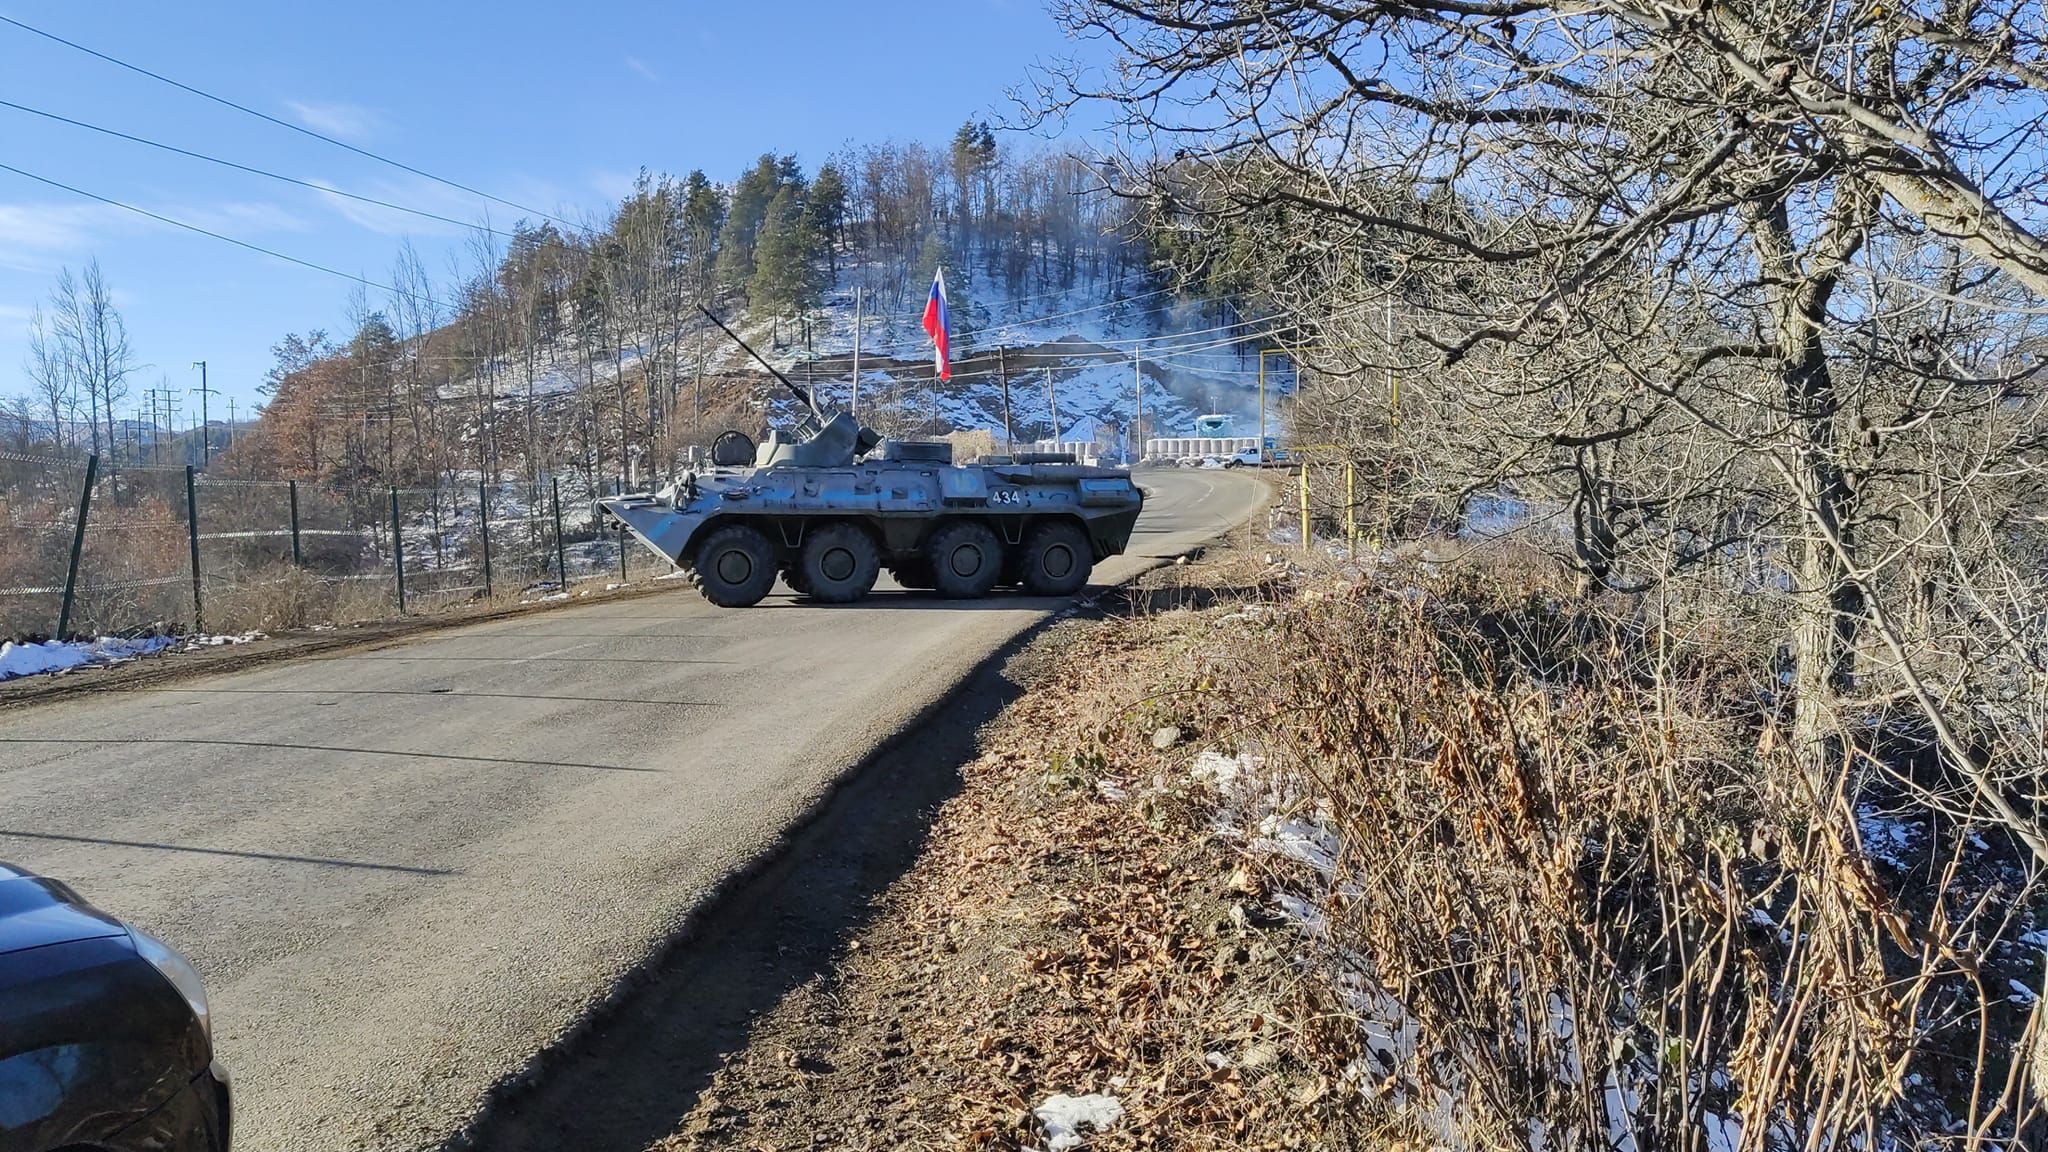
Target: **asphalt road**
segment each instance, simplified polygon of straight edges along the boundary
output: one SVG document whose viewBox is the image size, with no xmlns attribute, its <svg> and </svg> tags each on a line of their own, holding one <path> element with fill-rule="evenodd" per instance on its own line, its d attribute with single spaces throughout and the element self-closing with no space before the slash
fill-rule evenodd
<svg viewBox="0 0 2048 1152">
<path fill-rule="evenodd" d="M 675 592 L 471 626 L 384 646 L 139 690 L 32 706 L 0 717 L 0 856 L 69 881 L 95 903 L 171 941 L 192 956 L 212 989 L 218 1046 L 236 1075 L 238 1147 L 260 1149 L 431 1148 L 473 1115 L 492 1083 L 517 1070 L 661 943 L 721 879 L 767 849 L 842 773 L 907 724 L 984 658 L 1061 603 L 1007 596 L 960 603 L 894 591 L 845 608 L 811 607 L 778 593 L 752 610 L 717 611 L 678 580 Z M 1265 498 L 1258 483 L 1233 473 L 1167 471 L 1140 475 L 1151 494 L 1129 555 L 1099 567 L 1098 583 L 1123 578 L 1149 557 L 1175 555 L 1246 518 Z"/>
</svg>

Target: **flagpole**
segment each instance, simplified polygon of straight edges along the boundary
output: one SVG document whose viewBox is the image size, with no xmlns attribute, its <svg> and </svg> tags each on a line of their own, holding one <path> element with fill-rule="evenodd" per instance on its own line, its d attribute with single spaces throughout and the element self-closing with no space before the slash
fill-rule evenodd
<svg viewBox="0 0 2048 1152">
<path fill-rule="evenodd" d="M 1049 366 L 1046 370 L 1046 383 L 1051 414 L 1053 453 L 1061 452 L 1061 429 L 1058 413 L 1053 371 Z"/>
<path fill-rule="evenodd" d="M 862 289 L 857 285 L 853 293 L 856 312 L 853 339 L 851 399 L 850 404 L 851 414 L 858 420 L 859 385 L 860 369 L 862 315 Z"/>
</svg>

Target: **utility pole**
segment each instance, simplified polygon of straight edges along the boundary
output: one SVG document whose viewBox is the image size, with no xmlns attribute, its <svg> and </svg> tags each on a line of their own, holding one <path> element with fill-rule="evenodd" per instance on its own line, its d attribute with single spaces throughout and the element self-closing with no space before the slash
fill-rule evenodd
<svg viewBox="0 0 2048 1152">
<path fill-rule="evenodd" d="M 236 406 L 235 399 L 230 395 L 228 402 L 230 410 L 230 421 L 228 431 L 228 447 L 231 451 L 234 443 L 236 417 Z"/>
<path fill-rule="evenodd" d="M 863 322 L 863 305 L 862 290 L 860 286 L 856 286 L 854 291 L 855 317 L 853 336 L 852 373 L 850 411 L 857 421 L 859 401 L 861 342 Z"/>
<path fill-rule="evenodd" d="M 1014 455 L 1010 394 L 1007 377 L 1006 346 L 999 345 L 998 351 L 999 365 L 999 377 L 1002 395 L 1004 427 L 1004 446 L 1005 454 Z"/>
<path fill-rule="evenodd" d="M 1133 359 L 1136 402 L 1133 424 L 1129 434 L 1130 444 L 1127 454 L 1126 466 L 1134 466 L 1142 451 L 1142 387 L 1143 383 L 1141 353 L 1134 348 Z"/>
<path fill-rule="evenodd" d="M 197 391 L 202 396 L 202 410 L 200 416 L 200 426 L 202 446 L 202 466 L 210 464 L 210 421 L 208 415 L 208 398 L 213 392 L 207 384 L 207 363 L 203 360 L 193 363 L 200 370 L 202 377 L 202 385 Z"/>
<path fill-rule="evenodd" d="M 1258 349 L 1258 402 L 1259 420 L 1257 432 L 1258 459 L 1262 467 L 1266 462 L 1266 355 L 1268 349 Z"/>
<path fill-rule="evenodd" d="M 176 411 L 175 392 L 167 387 L 157 387 L 147 390 L 150 401 L 152 432 L 152 459 L 157 466 L 164 466 L 166 432 L 175 440 L 175 419 Z"/>
</svg>

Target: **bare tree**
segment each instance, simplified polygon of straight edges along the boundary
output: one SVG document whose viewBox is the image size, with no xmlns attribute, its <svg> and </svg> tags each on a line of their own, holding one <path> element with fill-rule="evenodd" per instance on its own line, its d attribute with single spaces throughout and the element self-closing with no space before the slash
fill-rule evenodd
<svg viewBox="0 0 2048 1152">
<path fill-rule="evenodd" d="M 1113 69 L 1048 76 L 1040 110 L 1106 99 L 1133 146 L 1101 169 L 1150 213 L 1163 250 L 1190 283 L 1237 283 L 1263 296 L 1286 320 L 1267 334 L 1315 371 L 1300 415 L 1387 466 L 1400 502 L 1445 512 L 1482 493 L 1525 498 L 1590 596 L 1620 591 L 1659 644 L 1717 615 L 1752 621 L 1784 656 L 1757 660 L 1762 735 L 1745 765 L 1791 764 L 1760 786 L 1792 816 L 1808 872 L 1786 890 L 1858 911 L 1797 940 L 1829 960 L 1750 1003 L 1740 1025 L 1778 1058 L 1779 1074 L 1745 1082 L 1743 1147 L 1839 1146 L 1858 1125 L 1875 1147 L 1880 1116 L 1896 1119 L 1904 1069 L 1926 1066 L 1971 1085 L 1953 1101 L 1958 1145 L 2012 1137 L 2028 1115 L 2023 1053 L 2000 1051 L 1979 965 L 2013 923 L 2012 888 L 1993 888 L 1966 914 L 1941 892 L 1908 912 L 1875 881 L 1856 814 L 1875 786 L 1912 799 L 1931 825 L 1996 828 L 2030 879 L 2048 864 L 2048 391 L 2039 379 L 2048 266 L 2040 211 L 2048 104 L 2041 9 L 2014 0 L 1972 5 L 1805 0 L 1367 3 L 1074 0 L 1058 8 L 1071 32 L 1117 45 Z M 1716 857 L 1762 872 L 1778 865 L 1740 846 L 1687 852 L 1677 839 L 1677 882 L 1730 890 L 1697 862 Z M 1672 1146 L 1698 1146 L 1697 1108 L 1682 1073 L 1661 1082 L 1672 1095 Z M 1799 1017 L 1808 1000 L 1819 1013 L 1852 1002 L 1877 1025 Z M 1596 815 L 1567 840 L 1626 837 Z M 1645 670 L 1650 709 L 1671 668 Z M 1960 1069 L 1942 1044 L 1983 1045 Z M 1699 1033 L 1717 1047 L 1737 1021 Z M 1531 949 L 1576 947 L 1562 932 Z M 1627 927 L 1599 905 L 1600 930 Z"/>
<path fill-rule="evenodd" d="M 112 299 L 112 294 L 97 259 L 92 259 L 78 278 L 67 268 L 60 271 L 51 302 L 54 314 L 53 338 L 62 342 L 78 387 L 83 390 L 95 454 L 105 449 L 110 457 L 116 444 L 115 405 L 128 396 L 127 380 L 136 368 L 124 321 Z"/>
<path fill-rule="evenodd" d="M 38 401 L 34 395 L 23 393 L 8 397 L 6 401 L 6 418 L 16 450 L 25 452 L 33 445 L 35 428 L 38 412 Z"/>
<path fill-rule="evenodd" d="M 77 371 L 70 346 L 39 306 L 32 310 L 29 327 L 29 351 L 25 369 L 34 387 L 34 394 L 40 405 L 40 413 L 47 416 L 50 441 L 60 446 L 67 442 L 66 429 L 76 424 L 78 396 Z"/>
<path fill-rule="evenodd" d="M 1074 33 L 1111 35 L 1126 51 L 1106 81 L 1075 72 L 1045 91 L 1050 102 L 1110 98 L 1138 140 L 1183 157 L 1127 191 L 1159 198 L 1168 213 L 1244 223 L 1263 242 L 1268 282 L 1323 343 L 1369 344 L 1383 300 L 1415 314 L 1407 326 L 1436 381 L 1547 418 L 1518 423 L 1496 470 L 1569 456 L 1588 567 L 1611 574 L 1616 518 L 1652 524 L 1695 548 L 1713 534 L 1670 515 L 1699 501 L 1617 490 L 1613 458 L 1627 439 L 1668 430 L 1717 442 L 1700 464 L 1727 457 L 1765 486 L 1796 604 L 1793 738 L 1817 784 L 1839 770 L 1838 706 L 1863 664 L 1917 702 L 1946 754 L 1975 782 L 1976 799 L 2048 863 L 2048 837 L 2008 790 L 1975 768 L 1963 714 L 1927 687 L 1924 653 L 1904 635 L 1883 571 L 1900 552 L 1875 541 L 1890 510 L 1872 496 L 1894 474 L 1870 467 L 1868 444 L 1912 430 L 1969 423 L 2002 394 L 2032 411 L 2032 358 L 1981 359 L 1973 373 L 1907 361 L 1852 391 L 1836 369 L 1862 324 L 1842 285 L 1872 279 L 2009 318 L 2007 345 L 2023 337 L 2027 302 L 2048 286 L 2048 251 L 2024 220 L 2042 179 L 2031 159 L 2048 140 L 2039 24 L 2018 1 L 1956 9 L 1754 0 L 1683 11 L 1645 4 L 1260 5 L 1083 0 L 1060 9 Z M 1367 376 L 1400 360 L 1390 348 L 1374 364 L 1338 355 L 1336 375 Z M 2025 472 L 2041 465 L 2024 451 L 2003 461 Z M 1954 274 L 1927 253 L 1952 253 Z"/>
</svg>

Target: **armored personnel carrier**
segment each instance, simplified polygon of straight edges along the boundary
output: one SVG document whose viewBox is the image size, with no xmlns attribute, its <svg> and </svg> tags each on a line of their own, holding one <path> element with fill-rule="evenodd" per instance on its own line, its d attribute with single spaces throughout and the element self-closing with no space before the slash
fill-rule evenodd
<svg viewBox="0 0 2048 1152">
<path fill-rule="evenodd" d="M 722 607 L 750 606 L 768 595 L 778 576 L 797 593 L 828 604 L 856 601 L 871 591 L 883 567 L 904 587 L 931 589 L 948 598 L 972 598 L 1001 586 L 1017 586 L 1032 595 L 1069 595 L 1084 586 L 1095 562 L 1124 551 L 1142 507 L 1142 496 L 1126 470 L 1081 466 L 1067 454 L 1024 454 L 955 466 L 950 444 L 885 440 L 844 412 L 830 414 L 714 317 L 710 319 L 759 361 L 802 403 L 806 413 L 790 437 L 773 430 L 759 446 L 735 431 L 715 440 L 709 465 L 690 469 L 662 490 L 599 499 L 601 515 L 620 523 L 651 550 L 683 568 L 706 599 Z"/>
</svg>

